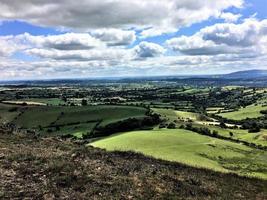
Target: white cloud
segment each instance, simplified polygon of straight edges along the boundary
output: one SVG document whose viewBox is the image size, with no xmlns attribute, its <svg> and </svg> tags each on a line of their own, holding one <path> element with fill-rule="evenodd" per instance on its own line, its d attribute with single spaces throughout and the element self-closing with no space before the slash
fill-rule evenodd
<svg viewBox="0 0 267 200">
<path fill-rule="evenodd" d="M 161 46 L 157 44 L 148 42 L 141 42 L 139 45 L 134 48 L 134 52 L 136 53 L 137 58 L 143 58 L 156 57 L 164 54 L 166 50 Z"/>
<path fill-rule="evenodd" d="M 120 46 L 135 39 L 135 35 L 130 31 L 107 30 L 100 33 L 91 33 L 92 35 L 84 33 L 70 33 L 58 35 L 46 36 L 34 36 L 27 33 L 15 36 L 4 36 L 0 42 L 2 45 L 3 53 L 8 57 L 17 52 L 45 61 L 58 61 L 75 62 L 73 61 L 82 62 L 94 61 L 100 63 L 107 61 L 111 64 L 118 63 L 122 63 L 126 64 L 135 59 L 143 59 L 155 57 L 163 55 L 166 50 L 158 44 L 146 42 L 142 42 L 138 45 L 131 48 L 125 48 L 125 46 Z"/>
<path fill-rule="evenodd" d="M 217 24 L 202 29 L 198 32 L 192 36 L 182 36 L 177 38 L 173 38 L 167 41 L 166 43 L 169 47 L 175 51 L 179 51 L 185 54 L 192 55 L 206 55 L 229 54 L 240 54 L 249 55 L 251 54 L 260 56 L 266 52 L 267 20 L 260 21 L 251 17 L 240 24 L 227 23 Z"/>
<path fill-rule="evenodd" d="M 17 36 L 18 39 L 21 39 L 21 41 L 27 42 L 33 45 L 33 46 L 45 48 L 49 48 L 61 50 L 73 50 L 90 49 L 103 46 L 105 45 L 99 40 L 86 33 L 68 33 L 59 35 L 41 36 L 33 36 L 29 34 L 25 33 L 27 34 Z"/>
<path fill-rule="evenodd" d="M 201 30 L 200 33 L 205 40 L 210 40 L 216 43 L 217 44 L 225 44 L 231 46 L 238 46 L 245 47 L 258 44 L 260 41 L 262 37 L 267 35 L 267 20 L 264 20 L 260 21 L 256 19 L 252 18 L 248 18 L 250 19 L 246 19 L 243 23 L 239 24 L 225 23 L 212 25 L 214 26 L 207 27 Z"/>
<path fill-rule="evenodd" d="M 18 51 L 24 48 L 24 45 L 20 44 L 17 44 L 17 43 L 14 37 L 12 36 L 0 36 L 0 57 L 8 57 L 10 56 L 17 51 Z"/>
<path fill-rule="evenodd" d="M 222 14 L 221 12 L 220 18 L 224 19 L 226 23 L 227 22 L 228 23 L 235 22 L 240 18 L 243 16 L 240 14 L 235 14 L 228 12 L 223 12 Z"/>
<path fill-rule="evenodd" d="M 51 60 L 63 60 L 68 61 L 66 60 L 81 61 L 87 61 L 94 60 L 98 61 L 111 60 L 120 60 L 129 56 L 130 55 L 128 51 L 121 49 L 99 49 L 85 50 L 65 51 L 58 50 L 52 49 L 38 49 L 34 48 L 32 49 L 26 50 L 25 52 L 30 55 L 40 57 L 38 58 L 43 58 Z"/>
<path fill-rule="evenodd" d="M 159 0 L 155 1 L 149 0 L 133 0 L 129 1 L 123 0 L 82 0 L 78 2 L 71 0 L 58 1 L 50 0 L 42 1 L 44 0 L 1 0 L 1 5 L 0 20 L 20 20 L 25 21 L 39 25 L 57 27 L 69 28 L 79 30 L 89 30 L 103 28 L 152 28 L 143 32 L 143 36 L 157 35 L 167 32 L 166 28 L 172 32 L 183 26 L 188 26 L 194 23 L 209 19 L 211 17 L 219 17 L 221 12 L 228 8 L 233 7 L 240 8 L 244 4 L 243 0 L 225 0 L 221 1 L 207 0 Z"/>
<path fill-rule="evenodd" d="M 135 31 L 124 30 L 116 29 L 98 29 L 91 32 L 92 36 L 106 43 L 107 45 L 112 46 L 118 46 L 129 45 L 133 43 L 136 39 Z"/>
</svg>

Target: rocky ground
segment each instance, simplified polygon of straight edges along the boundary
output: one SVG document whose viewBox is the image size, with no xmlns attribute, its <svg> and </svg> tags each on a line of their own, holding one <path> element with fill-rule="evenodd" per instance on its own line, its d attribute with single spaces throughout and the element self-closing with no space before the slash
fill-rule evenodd
<svg viewBox="0 0 267 200">
<path fill-rule="evenodd" d="M 15 134 L 10 131 L 0 128 L 0 199 L 228 199 L 267 199 L 267 181 L 241 177 L 231 174 L 224 174 L 202 169 L 196 169 L 176 163 L 167 162 L 143 156 L 143 155 L 130 152 L 115 152 L 111 153 L 90 147 L 88 148 L 69 140 L 64 140 L 57 138 L 39 138 L 20 133 Z"/>
</svg>

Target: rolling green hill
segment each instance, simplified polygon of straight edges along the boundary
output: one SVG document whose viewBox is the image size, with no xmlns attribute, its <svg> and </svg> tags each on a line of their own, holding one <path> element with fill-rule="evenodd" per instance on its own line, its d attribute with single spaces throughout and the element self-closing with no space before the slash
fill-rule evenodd
<svg viewBox="0 0 267 200">
<path fill-rule="evenodd" d="M 74 123 L 84 123 L 92 121 L 101 121 L 101 123 L 106 124 L 112 121 L 121 120 L 132 117 L 140 117 L 144 116 L 147 111 L 146 109 L 138 107 L 124 106 L 95 106 L 73 107 L 52 107 L 40 106 L 38 107 L 34 107 L 28 108 L 20 115 L 13 122 L 18 125 L 25 128 L 36 128 L 40 126 L 46 127 L 52 124 L 57 125 L 66 125 Z"/>
<path fill-rule="evenodd" d="M 231 112 L 227 112 L 219 114 L 219 116 L 230 119 L 235 120 L 240 120 L 248 118 L 257 118 L 262 116 L 264 115 L 260 113 L 260 111 L 265 110 L 267 110 L 267 107 L 260 104 L 258 105 L 253 105 L 255 104 L 248 106 L 244 108 L 242 108 L 237 111 Z"/>
<path fill-rule="evenodd" d="M 242 175 L 246 175 L 259 177 L 267 179 L 267 152 L 254 149 L 238 144 L 197 134 L 193 132 L 179 129 L 169 130 L 163 129 L 161 130 L 125 132 L 127 133 L 119 134 L 91 143 L 90 145 L 106 149 L 110 151 L 118 150 L 123 151 L 133 151 L 140 152 L 153 157 L 171 161 L 176 161 L 193 166 L 212 169 L 217 171 L 228 172 L 233 172 Z"/>
</svg>

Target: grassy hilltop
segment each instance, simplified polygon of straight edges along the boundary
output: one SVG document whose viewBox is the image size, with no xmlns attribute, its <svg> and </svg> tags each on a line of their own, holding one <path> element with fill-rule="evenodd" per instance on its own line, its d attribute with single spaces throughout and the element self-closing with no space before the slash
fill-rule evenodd
<svg viewBox="0 0 267 200">
<path fill-rule="evenodd" d="M 36 199 L 83 199 L 89 197 L 95 199 L 196 199 L 263 199 L 267 198 L 267 194 L 266 181 L 256 179 L 241 177 L 231 174 L 223 174 L 209 170 L 192 168 L 181 164 L 159 160 L 130 152 L 108 152 L 90 147 L 85 148 L 70 141 L 66 141 L 56 138 L 38 138 L 22 134 L 13 134 L 2 129 L 0 131 L 0 145 L 1 149 L 0 154 L 0 199 L 19 199 L 23 198 Z"/>
<path fill-rule="evenodd" d="M 132 151 L 140 152 L 153 157 L 171 161 L 176 161 L 193 166 L 212 169 L 217 171 L 226 172 L 234 172 L 241 175 L 252 176 L 267 179 L 267 164 L 265 161 L 267 158 L 267 152 L 258 150 L 231 142 L 197 134 L 190 131 L 178 129 L 166 130 L 140 131 L 128 132 L 110 137 L 91 143 L 91 145 L 109 150 Z"/>
</svg>

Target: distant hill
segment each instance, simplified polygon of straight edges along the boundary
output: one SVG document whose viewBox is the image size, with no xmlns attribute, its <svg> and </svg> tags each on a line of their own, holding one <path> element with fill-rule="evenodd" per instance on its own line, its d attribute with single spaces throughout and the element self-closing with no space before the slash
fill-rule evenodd
<svg viewBox="0 0 267 200">
<path fill-rule="evenodd" d="M 114 83 L 140 83 L 148 81 L 167 81 L 176 82 L 182 84 L 197 85 L 212 85 L 216 84 L 223 85 L 235 84 L 242 85 L 248 85 L 267 86 L 267 70 L 248 70 L 244 71 L 239 71 L 227 74 L 200 75 L 175 75 L 151 76 L 121 77 L 104 77 L 98 78 L 90 77 L 92 78 L 55 79 L 33 80 L 0 80 L 0 86 L 7 86 L 16 88 L 29 86 L 30 87 L 42 85 L 51 86 L 78 85 L 82 85 Z M 254 82 L 247 82 L 246 79 L 254 79 Z"/>
<path fill-rule="evenodd" d="M 266 77 L 267 79 L 267 70 L 247 70 L 245 71 L 240 71 L 224 75 L 221 76 L 221 78 L 234 79 L 246 79 L 261 78 Z"/>
</svg>

